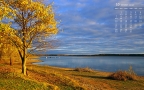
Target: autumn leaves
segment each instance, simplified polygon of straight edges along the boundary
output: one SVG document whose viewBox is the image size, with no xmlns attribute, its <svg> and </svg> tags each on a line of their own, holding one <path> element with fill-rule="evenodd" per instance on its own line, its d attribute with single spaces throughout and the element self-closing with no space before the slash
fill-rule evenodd
<svg viewBox="0 0 144 90">
<path fill-rule="evenodd" d="M 46 45 L 49 42 L 46 40 L 42 40 L 45 38 L 43 37 L 48 37 L 54 34 L 57 34 L 58 30 L 57 26 L 57 22 L 54 17 L 55 15 L 52 8 L 52 5 L 45 6 L 42 2 L 38 0 L 38 1 L 35 2 L 31 0 L 1 0 L 0 5 L 0 12 L 4 12 L 2 13 L 4 14 L 0 13 L 0 21 L 1 19 L 0 26 L 0 36 L 3 37 L 4 41 L 6 41 L 9 37 L 9 44 L 10 44 L 16 48 L 21 58 L 22 62 L 22 73 L 25 74 L 26 74 L 26 60 L 28 56 L 28 51 L 32 51 L 32 49 L 36 50 L 37 49 L 43 48 L 47 48 Z M 3 36 L 2 33 L 7 33 L 6 36 Z M 5 42 L 1 41 L 0 44 L 0 46 Z M 4 23 L 5 20 L 7 20 L 7 23 Z M 8 47 L 6 48 L 10 48 L 12 47 Z M 6 18 L 8 19 L 5 19 Z"/>
</svg>

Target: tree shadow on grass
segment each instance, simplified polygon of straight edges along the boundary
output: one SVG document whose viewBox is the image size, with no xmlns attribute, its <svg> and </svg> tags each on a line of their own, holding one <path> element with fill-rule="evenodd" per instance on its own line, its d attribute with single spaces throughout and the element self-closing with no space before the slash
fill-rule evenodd
<svg viewBox="0 0 144 90">
<path fill-rule="evenodd" d="M 86 77 L 90 78 L 101 79 L 111 79 L 109 77 L 99 76 L 86 75 L 74 75 L 77 76 Z"/>
</svg>

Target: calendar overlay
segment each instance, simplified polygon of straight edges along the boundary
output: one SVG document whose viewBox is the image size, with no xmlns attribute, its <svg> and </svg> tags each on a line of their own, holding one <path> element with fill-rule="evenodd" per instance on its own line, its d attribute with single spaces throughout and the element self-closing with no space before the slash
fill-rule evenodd
<svg viewBox="0 0 144 90">
<path fill-rule="evenodd" d="M 114 18 L 115 22 L 115 27 L 114 25 L 115 29 L 115 32 L 132 32 L 133 30 L 137 30 L 142 29 L 144 22 L 144 7 L 140 6 L 142 5 L 136 6 L 133 4 L 124 4 L 116 3 L 116 7 L 113 9 L 116 11 L 115 20 Z"/>
</svg>

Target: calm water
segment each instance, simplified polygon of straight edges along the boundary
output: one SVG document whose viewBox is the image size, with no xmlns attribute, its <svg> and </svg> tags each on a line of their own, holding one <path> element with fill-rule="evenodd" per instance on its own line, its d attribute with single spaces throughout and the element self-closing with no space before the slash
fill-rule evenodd
<svg viewBox="0 0 144 90">
<path fill-rule="evenodd" d="M 54 56 L 50 56 L 46 57 L 44 56 L 39 59 L 43 61 L 43 62 L 38 63 L 38 64 L 54 66 L 63 67 L 75 68 L 78 67 L 89 67 L 96 70 L 107 71 L 113 72 L 119 70 L 128 70 L 128 69 L 130 65 L 134 68 L 133 69 L 136 73 L 138 75 L 144 76 L 144 57 L 134 56 L 97 56 L 93 57 L 79 56 L 60 56 L 56 57 Z"/>
</svg>

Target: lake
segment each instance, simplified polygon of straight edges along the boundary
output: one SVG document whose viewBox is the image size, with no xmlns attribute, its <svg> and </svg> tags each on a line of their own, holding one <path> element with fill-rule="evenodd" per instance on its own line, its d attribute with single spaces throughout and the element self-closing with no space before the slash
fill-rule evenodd
<svg viewBox="0 0 144 90">
<path fill-rule="evenodd" d="M 40 57 L 40 60 L 44 61 L 42 62 L 37 63 L 41 65 L 46 65 L 60 67 L 70 68 L 83 67 L 87 67 L 91 68 L 95 70 L 106 71 L 110 72 L 114 72 L 118 70 L 128 70 L 129 66 L 133 66 L 132 67 L 134 71 L 137 75 L 144 76 L 144 57 L 140 56 L 51 56 L 45 57 L 47 56 L 44 56 Z"/>
</svg>

